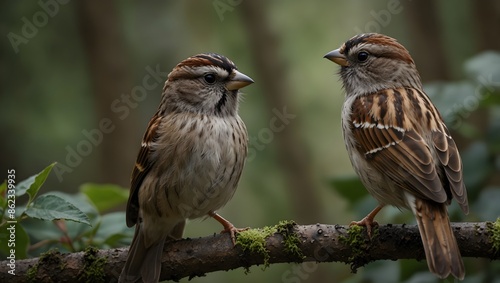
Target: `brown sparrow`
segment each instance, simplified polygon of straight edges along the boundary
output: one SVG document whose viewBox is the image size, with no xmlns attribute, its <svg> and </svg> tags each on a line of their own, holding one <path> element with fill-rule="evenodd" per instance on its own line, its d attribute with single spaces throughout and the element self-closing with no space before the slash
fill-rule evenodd
<svg viewBox="0 0 500 283">
<path fill-rule="evenodd" d="M 416 217 L 430 271 L 443 279 L 450 274 L 461 280 L 465 274 L 464 267 L 456 240 L 452 231 L 446 206 L 455 198 L 464 213 L 468 214 L 468 201 L 462 174 L 462 163 L 457 147 L 439 113 L 423 90 L 421 80 L 415 64 L 408 51 L 394 39 L 381 34 L 371 33 L 358 35 L 345 42 L 340 48 L 327 53 L 324 57 L 340 65 L 340 74 L 346 94 L 342 112 L 342 124 L 345 143 L 353 166 L 367 190 L 380 204 L 362 220 L 351 224 L 367 226 L 367 231 L 371 232 L 371 225 L 376 224 L 373 219 L 383 206 L 389 204 L 397 207 L 410 209 Z"/>
<path fill-rule="evenodd" d="M 215 54 L 199 54 L 186 59 L 178 64 L 167 77 L 159 109 L 149 122 L 132 175 L 130 193 L 126 213 L 126 222 L 129 227 L 136 225 L 135 232 L 124 268 L 118 282 L 158 282 L 160 275 L 162 254 L 165 240 L 181 238 L 186 220 L 208 216 L 213 217 L 224 226 L 224 231 L 229 232 L 234 244 L 235 234 L 239 230 L 215 212 L 229 201 L 234 193 L 241 175 L 247 153 L 247 133 L 245 125 L 238 115 L 239 89 L 254 82 L 251 78 L 238 71 L 233 62 L 223 56 Z"/>
</svg>

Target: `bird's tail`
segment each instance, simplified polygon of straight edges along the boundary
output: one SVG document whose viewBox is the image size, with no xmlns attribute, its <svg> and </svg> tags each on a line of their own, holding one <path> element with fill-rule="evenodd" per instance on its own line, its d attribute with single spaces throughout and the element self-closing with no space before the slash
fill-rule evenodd
<svg viewBox="0 0 500 283">
<path fill-rule="evenodd" d="M 458 279 L 463 280 L 465 273 L 464 265 L 460 253 L 457 242 L 452 230 L 449 219 L 446 205 L 442 203 L 437 203 L 425 200 L 415 199 L 415 213 L 418 225 L 424 248 L 429 270 L 441 278 L 447 278 L 450 273 Z"/>
<path fill-rule="evenodd" d="M 125 265 L 119 278 L 119 283 L 139 282 L 142 277 L 143 282 L 158 282 L 161 269 L 161 257 L 165 240 L 165 238 L 155 243 L 149 247 L 146 247 L 145 242 L 145 238 L 142 230 L 141 229 L 141 223 L 136 224 L 135 234 L 130 247 Z"/>
<path fill-rule="evenodd" d="M 125 265 L 119 278 L 119 283 L 140 282 L 142 277 L 142 282 L 158 282 L 159 280 L 161 268 L 161 261 L 165 239 L 181 239 L 185 224 L 185 221 L 182 221 L 173 228 L 168 236 L 160 239 L 148 247 L 146 245 L 145 237 L 143 229 L 140 227 L 144 224 L 140 223 L 136 224 L 135 234 L 130 247 Z"/>
</svg>

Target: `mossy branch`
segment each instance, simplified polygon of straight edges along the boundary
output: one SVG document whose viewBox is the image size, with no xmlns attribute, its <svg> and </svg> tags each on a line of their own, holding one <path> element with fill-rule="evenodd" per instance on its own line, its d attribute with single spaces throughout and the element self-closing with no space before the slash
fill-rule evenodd
<svg viewBox="0 0 500 283">
<path fill-rule="evenodd" d="M 185 277 L 202 276 L 210 272 L 240 268 L 249 268 L 249 266 L 278 263 L 291 263 L 311 261 L 318 262 L 343 262 L 351 265 L 353 272 L 359 267 L 376 260 L 416 259 L 421 260 L 425 258 L 418 229 L 415 225 L 381 225 L 370 240 L 366 234 L 366 230 L 355 227 L 351 228 L 341 225 L 327 225 L 321 224 L 300 226 L 290 222 L 282 222 L 276 226 L 250 230 L 250 232 L 240 234 L 238 243 L 234 248 L 228 234 L 219 234 L 197 239 L 184 239 L 166 243 L 161 274 L 161 280 L 178 280 Z M 116 282 L 127 255 L 127 248 L 103 250 L 89 249 L 85 252 L 65 254 L 50 252 L 38 258 L 15 261 L 15 276 L 8 273 L 8 261 L 0 262 L 0 282 Z M 496 222 L 466 223 L 453 223 L 452 226 L 463 257 L 480 257 L 495 260 L 499 260 L 500 219 Z M 265 249 L 244 247 L 241 245 L 252 245 L 252 239 L 264 244 Z"/>
</svg>

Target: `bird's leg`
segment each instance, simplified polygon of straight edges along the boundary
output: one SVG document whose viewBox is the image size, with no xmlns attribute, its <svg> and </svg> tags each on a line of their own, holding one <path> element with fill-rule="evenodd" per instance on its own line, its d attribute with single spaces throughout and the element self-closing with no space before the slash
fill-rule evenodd
<svg viewBox="0 0 500 283">
<path fill-rule="evenodd" d="M 236 239 L 235 234 L 249 229 L 248 227 L 246 228 L 237 228 L 231 223 L 227 220 L 215 212 L 211 211 L 207 214 L 223 225 L 224 229 L 221 233 L 227 232 L 231 234 L 230 235 L 233 245 L 237 244 L 235 243 Z"/>
<path fill-rule="evenodd" d="M 359 221 L 352 221 L 349 226 L 357 225 L 358 226 L 364 226 L 366 227 L 369 238 L 371 239 L 371 234 L 373 225 L 374 226 L 378 226 L 378 223 L 373 219 L 384 206 L 383 205 L 379 205 L 374 209 L 366 216 L 361 220 Z"/>
</svg>

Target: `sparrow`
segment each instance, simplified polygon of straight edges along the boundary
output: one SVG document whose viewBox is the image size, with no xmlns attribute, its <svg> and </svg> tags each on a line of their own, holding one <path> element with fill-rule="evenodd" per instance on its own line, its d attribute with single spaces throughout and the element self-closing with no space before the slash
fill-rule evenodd
<svg viewBox="0 0 500 283">
<path fill-rule="evenodd" d="M 119 282 L 158 282 L 160 275 L 162 254 L 165 241 L 182 237 L 186 220 L 210 216 L 222 224 L 225 231 L 230 233 L 231 239 L 235 244 L 235 233 L 242 231 L 214 211 L 222 207 L 232 198 L 242 173 L 247 153 L 248 134 L 245 125 L 238 114 L 238 107 L 241 94 L 238 90 L 254 82 L 251 78 L 240 72 L 232 61 L 222 55 L 208 53 L 195 55 L 180 62 L 169 74 L 165 84 L 159 108 L 148 124 L 132 174 L 130 192 L 126 212 L 126 222 L 129 227 L 135 226 L 135 232 Z"/>
<path fill-rule="evenodd" d="M 344 140 L 353 167 L 368 191 L 380 204 L 361 221 L 352 222 L 351 225 L 365 225 L 370 235 L 372 225 L 376 224 L 374 217 L 386 204 L 411 210 L 417 221 L 429 269 L 440 278 L 445 278 L 451 275 L 461 280 L 466 276 L 464 266 L 457 243 L 450 224 L 447 207 L 454 198 L 464 213 L 468 213 L 468 200 L 462 172 L 462 163 L 458 149 L 439 112 L 425 93 L 423 89 L 419 73 L 414 62 L 407 49 L 390 36 L 374 33 L 367 33 L 354 36 L 338 48 L 328 53 L 324 57 L 340 65 L 340 76 L 346 95 L 342 110 L 342 124 Z"/>
</svg>

